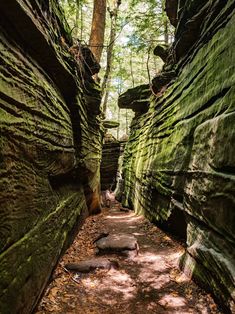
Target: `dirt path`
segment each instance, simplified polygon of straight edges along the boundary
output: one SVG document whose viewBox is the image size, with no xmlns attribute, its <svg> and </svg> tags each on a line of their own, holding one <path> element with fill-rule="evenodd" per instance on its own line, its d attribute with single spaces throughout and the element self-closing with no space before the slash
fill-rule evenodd
<svg viewBox="0 0 235 314">
<path fill-rule="evenodd" d="M 140 216 L 135 216 L 133 212 L 120 212 L 120 206 L 116 201 L 110 210 L 105 209 L 103 213 L 94 217 L 89 217 L 71 246 L 61 260 L 53 276 L 53 280 L 50 284 L 35 314 L 56 313 L 75 314 L 121 314 L 171 313 L 186 314 L 195 313 L 193 314 L 222 313 L 218 309 L 210 295 L 205 293 L 178 270 L 177 261 L 184 250 L 182 246 L 144 218 Z M 62 266 L 69 262 L 77 262 L 95 256 L 94 239 L 104 231 L 111 233 L 126 233 L 136 235 L 140 248 L 139 255 L 129 258 L 113 254 L 106 257 L 117 260 L 119 264 L 119 269 L 101 270 L 86 274 L 67 273 Z"/>
</svg>

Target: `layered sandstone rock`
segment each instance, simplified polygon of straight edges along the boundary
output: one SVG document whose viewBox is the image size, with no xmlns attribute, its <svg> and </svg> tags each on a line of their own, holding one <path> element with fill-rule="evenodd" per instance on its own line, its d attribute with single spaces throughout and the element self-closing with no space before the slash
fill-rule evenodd
<svg viewBox="0 0 235 314">
<path fill-rule="evenodd" d="M 68 49 L 73 43 L 56 1 L 10 0 L 0 2 L 1 19 L 0 26 L 0 72 L 1 76 L 0 91 L 0 140 L 1 144 L 0 159 L 0 307 L 0 313 L 29 313 L 35 305 L 60 255 L 70 240 L 81 220 L 89 212 L 99 211 L 99 164 L 101 157 L 101 137 L 99 123 L 95 115 L 99 112 L 100 93 L 90 75 L 74 58 Z M 84 83 L 86 88 L 86 94 L 83 93 Z M 77 79 L 82 76 L 83 80 Z"/>
<path fill-rule="evenodd" d="M 111 189 L 113 190 L 115 189 L 117 173 L 118 169 L 118 162 L 120 155 L 120 142 L 113 137 L 110 133 L 106 133 L 104 139 L 104 141 L 102 151 L 102 159 L 100 168 L 101 176 L 101 190 L 103 191 Z"/>
<path fill-rule="evenodd" d="M 122 108 L 131 109 L 135 112 L 144 112 L 148 111 L 149 105 L 149 99 L 151 95 L 151 90 L 150 92 L 149 84 L 145 84 L 138 86 L 131 89 L 119 96 L 118 103 L 119 108 L 124 109 Z"/>
<path fill-rule="evenodd" d="M 202 1 L 194 0 L 192 1 L 179 1 L 177 16 L 174 12 L 175 8 L 168 9 L 175 24 L 177 19 L 176 39 L 170 51 L 172 57 L 164 67 L 165 71 L 175 71 L 175 76 L 166 81 L 165 89 L 157 79 L 153 80 L 157 91 L 159 82 L 161 92 L 156 96 L 152 96 L 149 109 L 145 114 L 138 115 L 133 119 L 130 137 L 125 150 L 123 174 L 124 178 L 125 204 L 133 207 L 137 212 L 141 212 L 154 221 L 160 223 L 177 233 L 186 236 L 187 249 L 180 262 L 182 268 L 196 280 L 209 288 L 214 294 L 232 313 L 235 309 L 235 203 L 235 153 L 234 149 L 235 137 L 235 114 L 234 110 L 235 84 L 235 56 L 234 52 L 235 40 L 234 28 L 235 18 L 235 5 L 233 0 Z"/>
</svg>

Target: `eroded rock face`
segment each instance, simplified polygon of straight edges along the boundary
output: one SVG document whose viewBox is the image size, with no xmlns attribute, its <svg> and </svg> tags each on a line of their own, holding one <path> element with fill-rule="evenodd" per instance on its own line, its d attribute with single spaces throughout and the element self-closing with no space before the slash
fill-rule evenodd
<svg viewBox="0 0 235 314">
<path fill-rule="evenodd" d="M 161 96 L 152 98 L 148 112 L 135 117 L 132 123 L 131 134 L 125 150 L 123 174 L 126 199 L 123 204 L 131 206 L 138 212 L 142 212 L 153 221 L 161 223 L 178 233 L 182 231 L 186 235 L 187 249 L 180 262 L 182 268 L 201 284 L 206 285 L 225 306 L 233 313 L 235 301 L 235 234 L 235 158 L 234 144 L 235 140 L 234 84 L 235 80 L 235 56 L 234 51 L 235 39 L 234 30 L 235 16 L 234 12 L 235 6 L 234 1 L 180 1 L 178 15 L 179 20 L 176 35 L 176 41 L 173 45 L 173 53 L 176 57 L 174 66 L 176 77 Z"/>
<path fill-rule="evenodd" d="M 0 92 L 0 140 L 1 144 L 0 159 L 0 279 L 0 313 L 29 313 L 35 305 L 56 262 L 82 220 L 89 212 L 99 211 L 99 162 L 101 158 L 101 138 L 98 121 L 95 114 L 90 109 L 90 103 L 83 93 L 84 86 L 76 76 L 78 65 L 67 49 L 72 43 L 68 30 L 56 1 L 21 1 L 12 0 L 0 3 L 1 16 L 0 29 L 0 71 L 1 75 Z M 97 87 L 88 72 L 85 82 L 89 88 L 90 94 L 100 97 Z"/>
<path fill-rule="evenodd" d="M 115 139 L 110 133 L 106 133 L 104 139 L 103 147 L 102 152 L 102 159 L 100 168 L 101 178 L 101 190 L 103 191 L 107 190 L 112 189 L 114 190 L 116 185 L 116 179 L 118 168 L 118 162 L 120 154 L 120 142 Z"/>
<path fill-rule="evenodd" d="M 164 62 L 166 62 L 168 57 L 169 52 L 168 49 L 169 49 L 168 45 L 160 44 L 158 44 L 154 49 L 153 53 L 154 53 L 155 56 L 159 56 L 162 60 Z"/>
<path fill-rule="evenodd" d="M 144 84 L 130 89 L 126 92 L 119 96 L 118 103 L 119 108 L 123 109 L 123 108 L 127 109 L 131 109 L 135 112 L 143 112 L 143 113 L 147 111 L 149 107 L 149 99 L 151 95 L 151 91 L 149 87 L 149 84 Z"/>
</svg>

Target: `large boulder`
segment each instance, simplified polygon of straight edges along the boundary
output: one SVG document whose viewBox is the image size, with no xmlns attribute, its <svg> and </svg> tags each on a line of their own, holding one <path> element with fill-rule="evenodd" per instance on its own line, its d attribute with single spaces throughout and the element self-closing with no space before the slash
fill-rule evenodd
<svg viewBox="0 0 235 314">
<path fill-rule="evenodd" d="M 164 87 L 158 79 L 153 80 L 156 86 L 161 86 L 161 91 L 155 98 L 151 98 L 148 113 L 136 116 L 132 122 L 131 133 L 125 148 L 123 169 L 124 189 L 124 205 L 133 207 L 137 212 L 142 212 L 153 221 L 186 238 L 187 248 L 180 262 L 182 269 L 200 283 L 208 288 L 230 313 L 235 311 L 235 233 L 235 174 L 234 170 L 235 158 L 234 141 L 235 143 L 235 109 L 234 105 L 235 89 L 235 56 L 234 52 L 235 40 L 234 29 L 235 17 L 235 8 L 233 0 L 204 1 L 193 0 L 189 1 L 179 1 L 178 14 L 179 20 L 175 36 L 176 40 L 172 48 L 172 55 L 176 56 L 174 65 L 175 79 L 170 81 L 166 79 Z"/>
<path fill-rule="evenodd" d="M 59 257 L 72 239 L 82 220 L 89 213 L 99 211 L 99 162 L 101 158 L 101 140 L 100 125 L 95 113 L 90 111 L 89 104 L 83 92 L 84 84 L 76 75 L 79 65 L 67 48 L 72 45 L 70 32 L 56 1 L 11 0 L 0 2 L 1 19 L 0 24 L 0 71 L 1 75 L 0 94 L 0 141 L 1 145 L 0 158 L 0 291 L 0 312 L 5 314 L 30 313 L 36 304 Z M 89 93 L 92 94 L 95 87 L 90 72 L 87 76 L 85 83 L 89 81 Z"/>
</svg>

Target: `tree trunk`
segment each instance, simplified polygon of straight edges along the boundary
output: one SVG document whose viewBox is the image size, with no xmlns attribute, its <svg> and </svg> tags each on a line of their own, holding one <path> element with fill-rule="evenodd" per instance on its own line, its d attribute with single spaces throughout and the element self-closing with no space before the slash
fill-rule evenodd
<svg viewBox="0 0 235 314">
<path fill-rule="evenodd" d="M 102 96 L 107 95 L 104 97 L 103 104 L 103 112 L 104 116 L 106 115 L 108 95 L 109 94 L 105 93 L 110 77 L 112 67 L 113 55 L 113 50 L 115 42 L 117 30 L 117 22 L 118 10 L 121 3 L 121 1 L 117 0 L 115 8 L 112 10 L 109 9 L 110 16 L 111 20 L 111 25 L 109 43 L 107 50 L 107 60 L 105 73 L 104 78 L 102 83 L 101 92 Z"/>
<path fill-rule="evenodd" d="M 164 41 L 167 46 L 169 43 L 169 32 L 168 17 L 166 16 L 165 7 L 165 2 L 166 1 L 162 0 L 162 14 L 164 21 L 163 19 L 164 29 Z"/>
<path fill-rule="evenodd" d="M 108 79 L 106 83 L 106 87 L 103 95 L 103 110 L 104 116 L 106 116 L 107 106 L 109 94 L 110 85 L 111 83 L 111 79 L 109 76 Z"/>
<path fill-rule="evenodd" d="M 84 23 L 83 18 L 83 6 L 82 2 L 80 6 L 81 14 L 81 18 L 80 16 L 81 20 L 80 35 L 80 39 L 82 42 L 83 38 L 83 26 L 84 28 L 83 21 Z"/>
<path fill-rule="evenodd" d="M 149 84 L 151 84 L 151 79 L 149 65 L 150 57 L 150 53 L 152 48 L 151 45 L 150 45 L 148 49 L 147 55 L 147 59 L 146 63 L 148 78 Z"/>
<path fill-rule="evenodd" d="M 164 40 L 166 45 L 170 44 L 169 43 L 169 35 L 168 26 L 168 22 L 167 17 L 164 22 Z"/>
<path fill-rule="evenodd" d="M 119 140 L 120 136 L 120 130 L 121 116 L 121 112 L 119 106 L 118 109 L 118 119 L 119 125 L 117 129 L 117 140 Z M 117 93 L 118 91 L 118 96 L 120 96 L 122 91 L 122 81 L 120 78 L 118 82 L 118 86 Z M 119 64 L 119 71 L 120 69 L 120 62 Z"/>
<path fill-rule="evenodd" d="M 106 0 L 94 0 L 93 13 L 92 23 L 90 36 L 89 43 L 90 48 L 96 59 L 98 63 L 100 63 L 104 42 L 105 27 L 106 11 Z"/>
<path fill-rule="evenodd" d="M 134 77 L 133 68 L 133 64 L 132 60 L 133 56 L 131 51 L 130 62 L 130 66 L 132 81 L 132 87 L 136 86 L 135 85 Z"/>
<path fill-rule="evenodd" d="M 75 37 L 78 38 L 79 32 L 79 25 L 78 27 L 79 21 L 79 13 L 80 7 L 79 0 L 76 0 L 76 9 L 75 24 Z"/>
</svg>

